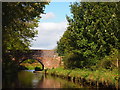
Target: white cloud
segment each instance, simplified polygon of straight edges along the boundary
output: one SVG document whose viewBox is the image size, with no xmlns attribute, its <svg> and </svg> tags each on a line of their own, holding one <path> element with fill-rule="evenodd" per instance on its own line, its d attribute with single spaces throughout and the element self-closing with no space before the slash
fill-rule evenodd
<svg viewBox="0 0 120 90">
<path fill-rule="evenodd" d="M 52 12 L 47 12 L 49 13 L 43 14 L 41 15 L 42 19 L 46 19 L 44 20 L 49 19 L 55 18 L 55 14 Z"/>
<path fill-rule="evenodd" d="M 33 44 L 31 48 L 32 49 L 52 49 L 56 47 L 57 45 L 57 40 L 58 42 L 60 38 L 63 34 L 67 27 L 67 22 L 65 21 L 66 22 L 52 23 L 54 22 L 43 23 L 39 23 L 39 27 L 37 28 L 38 32 L 38 37 L 34 38 L 37 40 L 35 41 L 33 41 L 32 44 Z"/>
</svg>

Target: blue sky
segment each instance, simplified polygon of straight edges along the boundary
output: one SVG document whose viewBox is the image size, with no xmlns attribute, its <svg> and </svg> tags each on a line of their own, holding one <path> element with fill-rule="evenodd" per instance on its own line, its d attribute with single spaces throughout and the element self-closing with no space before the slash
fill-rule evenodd
<svg viewBox="0 0 120 90">
<path fill-rule="evenodd" d="M 70 6 L 69 8 L 70 2 L 52 2 L 48 5 L 46 5 L 45 12 L 47 14 L 43 14 L 41 15 L 42 17 L 40 20 L 38 28 L 35 28 L 38 30 L 38 34 L 37 36 L 39 37 L 35 37 L 35 41 L 32 41 L 32 46 L 29 48 L 34 49 L 48 49 L 46 50 L 54 49 L 57 45 L 57 41 L 59 41 L 59 40 L 63 34 L 64 32 L 65 30 L 66 32 L 67 24 L 66 15 L 70 16 Z"/>
<path fill-rule="evenodd" d="M 46 5 L 45 13 L 53 12 L 55 14 L 55 18 L 54 19 L 50 19 L 46 20 L 41 19 L 42 22 L 60 22 L 65 20 L 66 19 L 66 15 L 70 15 L 70 9 L 69 4 L 71 3 L 67 2 L 52 2 L 48 5 Z"/>
</svg>

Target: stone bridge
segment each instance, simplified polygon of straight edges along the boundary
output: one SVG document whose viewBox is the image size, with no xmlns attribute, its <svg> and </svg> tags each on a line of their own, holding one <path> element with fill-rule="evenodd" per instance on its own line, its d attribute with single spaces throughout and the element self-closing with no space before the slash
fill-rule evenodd
<svg viewBox="0 0 120 90">
<path fill-rule="evenodd" d="M 61 64 L 61 56 L 60 58 L 54 50 L 32 50 L 34 49 L 30 50 L 24 53 L 22 53 L 18 51 L 17 50 L 17 54 L 19 58 L 18 62 L 19 60 L 19 64 L 28 59 L 34 59 L 38 61 L 42 64 L 44 70 L 44 68 L 49 68 L 51 69 L 52 68 L 56 68 L 60 66 Z"/>
</svg>

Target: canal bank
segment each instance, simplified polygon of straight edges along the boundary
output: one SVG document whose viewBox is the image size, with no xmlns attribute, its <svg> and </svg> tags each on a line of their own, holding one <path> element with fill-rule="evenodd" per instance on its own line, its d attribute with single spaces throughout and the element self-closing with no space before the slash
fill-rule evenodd
<svg viewBox="0 0 120 90">
<path fill-rule="evenodd" d="M 18 72 L 18 75 L 17 73 L 13 75 L 11 74 L 7 74 L 3 76 L 3 86 L 2 84 L 3 90 L 6 88 L 85 88 L 89 90 L 91 88 L 96 88 L 101 90 L 101 86 L 103 90 L 107 88 L 114 89 L 114 90 L 118 90 L 118 81 L 119 77 L 115 75 L 117 73 L 113 73 L 109 71 L 102 71 L 102 72 L 97 70 L 97 71 L 84 70 L 78 69 L 72 70 L 68 70 L 61 68 L 57 68 L 55 69 L 50 69 L 42 71 L 38 71 L 34 72 L 34 70 L 23 70 Z"/>
<path fill-rule="evenodd" d="M 57 77 L 50 75 L 46 75 L 42 72 L 44 71 L 38 72 L 34 72 L 36 73 L 32 72 L 35 70 L 22 70 L 17 73 L 15 74 L 7 74 L 3 76 L 2 86 L 2 90 L 12 90 L 10 89 L 15 90 L 29 89 L 31 90 L 31 89 L 33 90 L 35 87 L 35 89 L 46 88 L 86 88 L 79 84 L 76 84 L 70 81 Z"/>
<path fill-rule="evenodd" d="M 116 90 L 119 88 L 120 84 L 119 79 L 120 81 L 120 76 L 118 75 L 118 71 L 116 70 L 112 71 L 103 69 L 99 70 L 92 71 L 85 69 L 84 70 L 80 69 L 74 69 L 74 70 L 59 68 L 55 68 L 57 69 L 49 69 L 45 71 L 45 73 L 51 75 L 59 77 L 64 78 L 73 82 L 78 83 L 82 83 L 85 87 L 86 85 L 88 86 L 96 88 L 102 88 L 100 87 L 105 88 L 117 89 Z"/>
</svg>

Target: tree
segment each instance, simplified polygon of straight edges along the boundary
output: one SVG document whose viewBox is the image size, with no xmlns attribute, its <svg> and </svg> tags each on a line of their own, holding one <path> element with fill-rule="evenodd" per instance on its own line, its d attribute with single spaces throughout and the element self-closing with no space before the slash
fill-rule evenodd
<svg viewBox="0 0 120 90">
<path fill-rule="evenodd" d="M 36 36 L 37 32 L 38 31 L 34 29 L 38 26 L 38 23 L 41 17 L 40 18 L 40 14 L 44 13 L 45 5 L 49 4 L 47 3 L 49 2 L 3 2 L 2 5 L 2 40 L 3 60 L 6 64 L 8 64 L 4 61 L 11 62 L 11 56 L 13 59 L 13 57 L 17 58 L 15 53 L 16 53 L 15 51 L 19 50 L 20 51 L 24 51 L 29 49 L 30 43 L 31 39 L 32 39 Z M 7 54 L 9 51 L 13 51 L 14 53 L 12 53 L 12 54 L 8 56 Z"/>
<path fill-rule="evenodd" d="M 82 65 L 82 67 L 86 67 L 89 66 L 94 65 L 98 62 L 97 61 L 101 59 L 107 55 L 109 55 L 113 48 L 120 49 L 120 42 L 119 17 L 119 5 L 120 3 L 112 3 L 106 2 L 108 3 L 98 2 L 93 2 L 95 3 L 89 2 L 82 2 L 80 3 L 75 3 L 70 5 L 71 9 L 72 16 L 70 17 L 67 16 L 67 18 L 69 25 L 66 31 L 63 36 L 58 43 L 58 53 L 63 53 L 65 57 L 67 57 L 67 53 L 72 52 L 76 55 L 76 54 L 81 58 L 78 58 L 79 60 L 80 65 Z M 66 41 L 62 41 L 65 39 L 66 37 Z M 81 67 L 80 66 L 76 66 L 79 67 Z"/>
<path fill-rule="evenodd" d="M 13 49 L 18 50 L 28 48 L 28 47 L 30 44 L 30 39 L 33 39 L 37 33 L 38 32 L 34 29 L 38 26 L 38 22 L 40 18 L 40 14 L 42 14 L 44 12 L 45 4 L 48 4 L 43 2 L 39 3 L 27 2 L 28 3 L 24 2 L 4 2 L 2 6 L 3 6 L 2 9 L 3 13 L 2 14 L 3 19 L 2 22 L 3 38 L 3 49 L 6 50 L 10 50 L 8 49 L 12 50 Z"/>
</svg>

